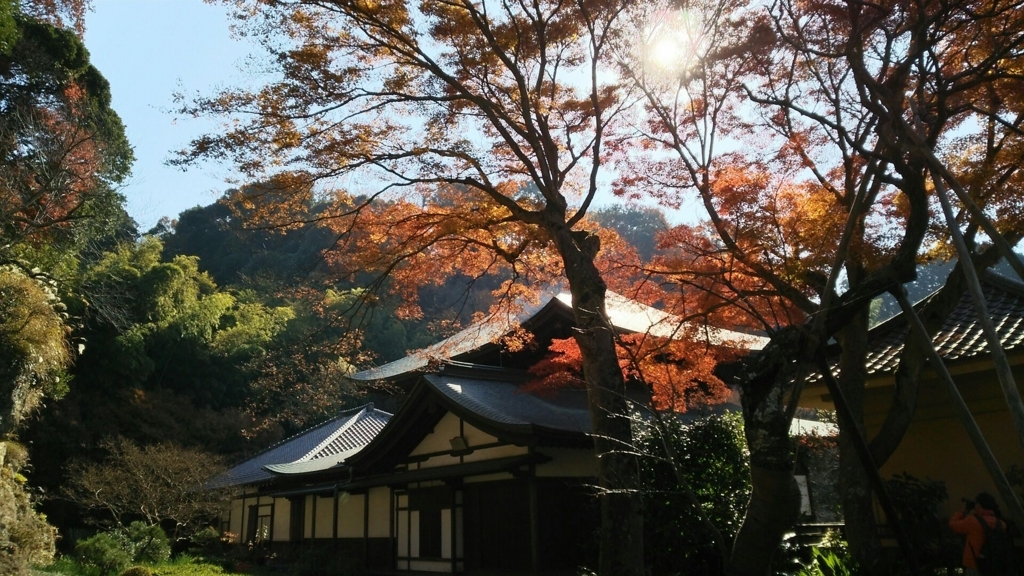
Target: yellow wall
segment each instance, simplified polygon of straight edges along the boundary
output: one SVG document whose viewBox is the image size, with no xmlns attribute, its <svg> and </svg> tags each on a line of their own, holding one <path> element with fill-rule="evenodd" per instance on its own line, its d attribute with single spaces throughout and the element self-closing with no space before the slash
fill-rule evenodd
<svg viewBox="0 0 1024 576">
<path fill-rule="evenodd" d="M 241 542 L 243 527 L 242 521 L 243 509 L 243 502 L 241 498 L 237 498 L 232 501 L 230 511 L 229 531 L 235 535 L 234 542 L 236 543 Z"/>
<path fill-rule="evenodd" d="M 469 448 L 499 443 L 497 438 L 478 429 L 467 423 L 461 423 L 457 416 L 449 412 L 445 414 L 431 432 L 410 452 L 411 456 L 449 452 L 453 449 L 449 440 L 460 435 L 464 437 Z M 410 464 L 409 469 L 427 468 L 454 465 L 466 462 L 480 461 L 528 454 L 527 447 L 507 445 L 474 450 L 470 453 L 460 457 L 449 454 L 437 454 L 424 461 Z"/>
<path fill-rule="evenodd" d="M 285 542 L 290 541 L 290 501 L 286 498 L 274 498 L 274 517 L 272 534 L 274 542 Z"/>
<path fill-rule="evenodd" d="M 313 533 L 313 513 L 315 502 L 315 496 L 306 495 L 304 499 L 303 533 L 303 538 L 311 538 Z"/>
<path fill-rule="evenodd" d="M 419 445 L 410 452 L 410 455 L 417 455 L 451 450 L 450 439 L 460 435 L 460 419 L 450 412 L 445 414 L 434 428 L 432 433 L 428 434 Z"/>
<path fill-rule="evenodd" d="M 922 379 L 918 403 L 913 420 L 900 445 L 880 470 L 885 479 L 899 473 L 908 473 L 918 479 L 944 480 L 949 498 L 946 503 L 946 511 L 950 514 L 962 507 L 961 497 L 973 498 L 979 491 L 988 491 L 1001 501 L 995 486 L 965 429 L 956 415 L 954 404 L 944 384 L 932 374 Z M 1024 466 L 1024 453 L 1017 439 L 995 373 L 976 363 L 970 367 L 953 368 L 954 378 L 989 446 L 1004 471 L 1012 465 Z M 870 437 L 880 429 L 890 405 L 893 390 L 892 379 L 870 382 L 865 395 L 865 421 Z M 801 404 L 818 407 L 831 407 L 830 399 L 820 386 L 806 390 Z M 1024 370 L 1018 367 L 1013 370 L 1019 389 L 1024 382 Z"/>
<path fill-rule="evenodd" d="M 318 539 L 333 537 L 334 509 L 334 498 L 330 496 L 326 497 L 314 496 L 313 498 L 316 503 L 316 520 L 315 537 Z"/>
<path fill-rule="evenodd" d="M 363 537 L 364 513 L 364 504 L 366 495 L 362 494 L 353 495 L 346 493 L 339 494 L 338 509 L 338 538 L 352 538 Z"/>
<path fill-rule="evenodd" d="M 374 487 L 369 490 L 368 495 L 370 502 L 368 536 L 372 538 L 390 537 L 390 513 L 391 499 L 390 488 L 386 487 Z"/>
</svg>

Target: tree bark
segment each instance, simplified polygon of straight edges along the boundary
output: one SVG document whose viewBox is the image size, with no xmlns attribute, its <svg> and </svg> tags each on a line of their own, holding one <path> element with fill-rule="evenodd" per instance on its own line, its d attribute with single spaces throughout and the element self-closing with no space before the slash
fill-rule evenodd
<svg viewBox="0 0 1024 576">
<path fill-rule="evenodd" d="M 776 334 L 755 361 L 752 371 L 743 380 L 741 397 L 746 437 L 750 452 L 752 492 L 745 516 L 736 537 L 727 569 L 729 574 L 740 576 L 761 576 L 769 574 L 773 557 L 783 538 L 799 517 L 800 493 L 794 475 L 795 455 L 789 432 L 791 417 L 788 408 L 789 395 L 794 391 L 796 380 L 802 377 L 801 362 L 791 360 L 795 350 L 802 350 L 808 343 L 798 327 L 789 327 Z"/>
<path fill-rule="evenodd" d="M 886 569 L 878 564 L 881 548 L 877 530 L 877 523 L 873 506 L 871 481 L 854 444 L 858 433 L 864 437 L 864 394 L 867 375 L 865 365 L 868 343 L 869 310 L 866 306 L 837 334 L 842 350 L 840 357 L 838 383 L 849 406 L 856 430 L 843 430 L 845 422 L 840 418 L 841 432 L 839 436 L 840 470 L 840 492 L 842 500 L 847 539 L 851 553 L 871 574 L 884 575 Z"/>
<path fill-rule="evenodd" d="M 618 364 L 613 331 L 608 321 L 605 303 L 607 287 L 594 262 L 600 247 L 598 236 L 585 232 L 571 231 L 565 226 L 556 226 L 553 236 L 562 257 L 571 294 L 576 326 L 575 337 L 580 349 L 596 452 L 599 457 L 600 510 L 601 518 L 598 573 L 602 576 L 641 576 L 644 572 L 643 549 L 643 520 L 637 463 L 634 454 L 629 405 L 625 395 L 625 382 Z"/>
</svg>

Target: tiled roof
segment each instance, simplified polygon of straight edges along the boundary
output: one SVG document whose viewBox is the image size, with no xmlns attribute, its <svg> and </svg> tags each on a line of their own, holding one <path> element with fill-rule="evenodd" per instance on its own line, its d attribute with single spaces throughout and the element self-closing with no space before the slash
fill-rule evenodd
<svg viewBox="0 0 1024 576">
<path fill-rule="evenodd" d="M 580 395 L 579 406 L 574 407 L 556 404 L 522 391 L 518 383 L 441 374 L 425 374 L 425 379 L 429 385 L 469 413 L 503 427 L 538 427 L 550 430 L 586 434 L 591 431 L 591 419 L 585 403 L 585 397 Z"/>
<path fill-rule="evenodd" d="M 567 314 L 572 315 L 572 299 L 569 293 L 561 293 L 546 299 L 539 305 L 526 306 L 518 315 L 500 314 L 492 315 L 462 331 L 438 343 L 412 353 L 401 359 L 351 375 L 352 379 L 363 381 L 387 379 L 423 370 L 433 361 L 456 359 L 462 355 L 494 343 L 518 325 L 528 324 L 530 320 L 550 308 L 558 308 Z M 675 338 L 679 333 L 679 318 L 608 290 L 606 297 L 606 309 L 612 325 L 623 332 L 646 333 L 665 338 Z M 760 350 L 767 342 L 768 338 L 710 327 L 701 330 L 712 344 L 732 343 L 750 350 Z"/>
<path fill-rule="evenodd" d="M 990 315 L 994 323 L 1002 345 L 1006 351 L 1019 350 L 1024 342 L 1024 284 L 990 273 L 981 275 L 983 291 Z M 972 297 L 966 291 L 933 339 L 935 347 L 946 362 L 955 361 L 990 354 L 990 349 L 979 324 Z M 896 370 L 908 329 L 901 314 L 872 329 L 870 349 L 867 360 L 868 374 L 892 373 Z"/>
<path fill-rule="evenodd" d="M 392 415 L 374 408 L 372 404 L 344 412 L 324 423 L 284 440 L 216 477 L 208 485 L 211 489 L 262 483 L 275 477 L 276 473 L 292 473 L 324 469 L 340 464 L 346 458 L 361 450 L 384 426 Z"/>
</svg>

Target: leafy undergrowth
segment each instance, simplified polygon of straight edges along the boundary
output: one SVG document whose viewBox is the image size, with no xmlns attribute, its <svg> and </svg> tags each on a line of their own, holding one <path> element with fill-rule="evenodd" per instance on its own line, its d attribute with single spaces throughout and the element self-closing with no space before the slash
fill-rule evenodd
<svg viewBox="0 0 1024 576">
<path fill-rule="evenodd" d="M 259 572 L 248 570 L 241 572 L 226 570 L 222 563 L 214 563 L 186 555 L 181 555 L 170 561 L 145 567 L 152 576 L 235 576 L 259 574 Z M 50 566 L 38 570 L 38 575 L 71 576 L 118 576 L 117 572 L 105 574 L 97 567 L 80 564 L 70 557 L 63 557 Z"/>
</svg>

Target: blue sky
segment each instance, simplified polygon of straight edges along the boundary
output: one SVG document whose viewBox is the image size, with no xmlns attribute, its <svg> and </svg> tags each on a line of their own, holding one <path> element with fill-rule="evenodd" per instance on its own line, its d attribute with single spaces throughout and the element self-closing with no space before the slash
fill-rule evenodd
<svg viewBox="0 0 1024 576">
<path fill-rule="evenodd" d="M 93 9 L 87 16 L 85 41 L 94 64 L 110 82 L 114 108 L 123 119 L 136 156 L 132 175 L 123 188 L 129 213 L 138 221 L 140 231 L 147 231 L 163 216 L 174 218 L 182 211 L 194 206 L 212 204 L 230 185 L 226 182 L 232 175 L 228 166 L 205 164 L 186 171 L 164 165 L 173 152 L 186 146 L 190 139 L 218 127 L 211 121 L 177 117 L 173 112 L 175 92 L 210 94 L 218 87 L 238 86 L 251 79 L 240 70 L 244 60 L 256 51 L 253 46 L 231 38 L 226 8 L 218 4 L 208 4 L 198 0 L 94 0 Z M 678 211 L 666 211 L 670 221 L 691 220 L 696 210 L 696 204 L 688 204 Z M 615 201 L 603 196 L 598 204 Z"/>
<path fill-rule="evenodd" d="M 143 232 L 152 227 L 161 216 L 175 217 L 189 207 L 212 203 L 228 186 L 224 180 L 231 176 L 229 168 L 209 165 L 184 171 L 164 165 L 173 150 L 183 148 L 191 138 L 216 125 L 206 122 L 173 115 L 173 94 L 177 91 L 210 93 L 215 87 L 234 85 L 243 79 L 238 66 L 251 51 L 251 47 L 231 39 L 225 9 L 218 5 L 208 5 L 199 0 L 94 0 L 94 10 L 87 16 L 85 41 L 94 64 L 110 82 L 114 108 L 123 119 L 136 156 L 133 174 L 122 190 L 128 200 L 128 209 Z"/>
</svg>

